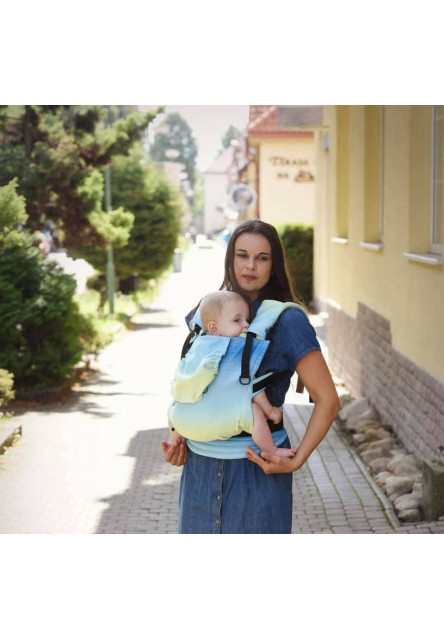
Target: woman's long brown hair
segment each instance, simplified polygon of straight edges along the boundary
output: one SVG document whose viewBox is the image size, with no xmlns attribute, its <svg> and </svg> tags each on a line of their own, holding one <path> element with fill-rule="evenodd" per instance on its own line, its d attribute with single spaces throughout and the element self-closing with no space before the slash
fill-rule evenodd
<svg viewBox="0 0 444 640">
<path fill-rule="evenodd" d="M 269 281 L 265 287 L 263 287 L 259 294 L 259 300 L 271 299 L 286 302 L 295 302 L 302 305 L 296 296 L 293 289 L 285 257 L 285 252 L 278 234 L 274 226 L 259 220 L 249 220 L 236 227 L 231 236 L 228 244 L 225 259 L 225 267 L 224 280 L 222 284 L 221 289 L 238 292 L 242 294 L 234 275 L 235 244 L 238 237 L 244 233 L 255 233 L 260 234 L 267 238 L 270 244 L 272 253 L 272 273 Z"/>
</svg>

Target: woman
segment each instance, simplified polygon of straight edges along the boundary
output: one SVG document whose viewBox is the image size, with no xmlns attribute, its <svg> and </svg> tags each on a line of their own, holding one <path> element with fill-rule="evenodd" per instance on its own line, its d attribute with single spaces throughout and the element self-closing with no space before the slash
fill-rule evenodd
<svg viewBox="0 0 444 640">
<path fill-rule="evenodd" d="M 259 456 L 252 447 L 253 443 L 251 437 L 241 435 L 228 440 L 206 443 L 204 447 L 194 441 L 161 442 L 164 459 L 171 464 L 184 467 L 181 479 L 179 502 L 179 533 L 291 533 L 292 507 L 292 472 L 298 470 L 325 436 L 339 410 L 339 402 L 336 390 L 313 329 L 304 313 L 296 308 L 290 308 L 282 314 L 270 337 L 270 345 L 257 375 L 272 371 L 283 371 L 282 377 L 266 392 L 272 406 L 282 406 L 292 377 L 295 370 L 314 402 L 314 408 L 305 434 L 294 457 L 280 457 L 262 452 Z M 225 260 L 225 277 L 221 288 L 237 292 L 251 300 L 255 313 L 262 301 L 268 299 L 298 302 L 293 292 L 279 236 L 273 226 L 258 220 L 250 220 L 238 226 L 230 237 Z M 291 448 L 283 423 L 277 426 L 270 423 L 275 446 Z"/>
</svg>

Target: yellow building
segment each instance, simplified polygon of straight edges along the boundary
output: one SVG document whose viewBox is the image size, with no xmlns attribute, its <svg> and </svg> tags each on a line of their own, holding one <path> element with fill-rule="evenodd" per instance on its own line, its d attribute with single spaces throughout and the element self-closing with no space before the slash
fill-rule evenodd
<svg viewBox="0 0 444 640">
<path fill-rule="evenodd" d="M 313 107 L 256 105 L 250 107 L 250 116 L 247 131 L 249 154 L 248 182 L 257 192 L 257 201 L 255 211 L 250 211 L 250 217 L 260 217 L 263 221 L 276 225 L 287 223 L 313 224 L 315 208 L 315 179 L 316 175 L 314 133 L 302 127 L 320 116 L 323 108 Z"/>
<path fill-rule="evenodd" d="M 440 459 L 444 442 L 444 279 L 443 256 L 444 199 L 444 107 L 420 106 L 325 106 L 323 113 L 324 130 L 315 132 L 317 178 L 316 189 L 314 283 L 316 307 L 329 311 L 328 340 L 330 367 L 356 396 L 366 396 L 385 422 L 393 428 L 407 449 L 420 458 Z"/>
</svg>

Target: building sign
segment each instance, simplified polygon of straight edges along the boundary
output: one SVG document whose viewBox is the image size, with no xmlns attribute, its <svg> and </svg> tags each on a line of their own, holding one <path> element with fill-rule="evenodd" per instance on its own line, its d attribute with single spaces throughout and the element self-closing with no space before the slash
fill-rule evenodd
<svg viewBox="0 0 444 640">
<path fill-rule="evenodd" d="M 283 156 L 272 156 L 268 159 L 272 166 L 278 168 L 276 175 L 277 179 L 285 179 L 292 180 L 296 182 L 314 182 L 314 175 L 309 169 L 309 161 L 306 159 L 293 159 Z"/>
</svg>

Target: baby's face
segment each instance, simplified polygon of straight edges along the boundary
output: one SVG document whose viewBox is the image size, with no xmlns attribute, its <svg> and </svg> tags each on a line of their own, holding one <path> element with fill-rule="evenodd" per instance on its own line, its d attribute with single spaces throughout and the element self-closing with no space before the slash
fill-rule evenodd
<svg viewBox="0 0 444 640">
<path fill-rule="evenodd" d="M 221 314 L 217 319 L 217 331 L 218 335 L 230 337 L 238 336 L 245 331 L 249 326 L 248 318 L 249 312 L 248 305 L 242 300 L 229 300 L 224 306 L 223 312 Z"/>
</svg>

